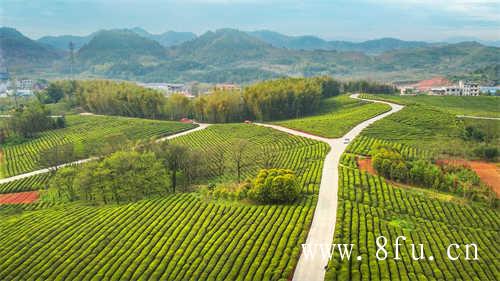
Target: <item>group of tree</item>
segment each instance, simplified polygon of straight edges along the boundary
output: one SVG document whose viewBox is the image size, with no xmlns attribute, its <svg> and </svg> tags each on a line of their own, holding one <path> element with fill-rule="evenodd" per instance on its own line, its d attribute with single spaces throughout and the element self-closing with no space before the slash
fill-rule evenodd
<svg viewBox="0 0 500 281">
<path fill-rule="evenodd" d="M 62 81 L 54 81 L 44 90 L 38 94 L 38 99 L 45 103 L 65 102 L 69 107 L 78 107 L 84 110 L 98 114 L 126 116 L 143 118 L 156 119 L 169 118 L 165 113 L 166 101 L 165 97 L 160 93 L 154 90 L 145 88 L 130 82 L 118 82 L 107 80 L 83 80 L 79 81 L 73 80 L 66 80 Z"/>
<path fill-rule="evenodd" d="M 39 100 L 45 103 L 64 102 L 71 107 L 79 107 L 84 110 L 99 114 L 116 115 L 145 118 L 178 120 L 185 117 L 190 117 L 201 121 L 214 123 L 239 122 L 247 119 L 256 120 L 273 120 L 300 117 L 314 112 L 319 106 L 321 99 L 337 95 L 344 92 L 359 91 L 371 93 L 386 93 L 395 91 L 393 87 L 373 82 L 361 81 L 340 82 L 329 77 L 324 76 L 308 78 L 283 78 L 259 82 L 245 87 L 242 91 L 216 90 L 208 94 L 202 94 L 192 100 L 181 94 L 174 94 L 166 97 L 160 92 L 142 87 L 133 83 L 102 80 L 62 81 L 52 82 L 49 87 L 38 95 Z"/>
<path fill-rule="evenodd" d="M 460 194 L 469 199 L 474 200 L 484 199 L 489 200 L 492 195 L 489 188 L 481 183 L 480 179 L 474 171 L 465 166 L 461 166 L 444 164 L 436 164 L 427 159 L 405 159 L 401 153 L 392 147 L 385 145 L 379 145 L 374 148 L 371 153 L 372 157 L 372 165 L 379 175 L 392 180 L 404 183 Z"/>
<path fill-rule="evenodd" d="M 4 126 L 2 134 L 3 137 L 0 140 L 5 141 L 7 136 L 17 136 L 23 138 L 27 138 L 35 136 L 38 133 L 47 130 L 61 128 L 63 128 L 67 125 L 63 116 L 53 117 L 50 114 L 50 110 L 44 105 L 38 102 L 33 102 L 15 109 L 9 118 L 5 118 Z"/>
<path fill-rule="evenodd" d="M 57 191 L 58 195 L 71 201 L 80 200 L 88 201 L 100 204 L 121 203 L 131 202 L 153 196 L 159 196 L 178 191 L 178 187 L 187 187 L 204 175 L 204 158 L 197 150 L 190 150 L 185 146 L 164 142 L 160 144 L 152 143 L 141 143 L 129 149 L 115 152 L 98 160 L 75 166 L 66 167 L 58 169 L 50 180 L 49 187 Z"/>
<path fill-rule="evenodd" d="M 247 186 L 249 198 L 261 203 L 272 204 L 292 203 L 298 199 L 300 195 L 300 186 L 296 177 L 293 171 L 285 169 L 262 169 L 258 174 L 254 180 L 248 182 Z"/>
<path fill-rule="evenodd" d="M 471 125 L 465 126 L 462 137 L 465 141 L 475 142 L 475 148 L 473 151 L 476 157 L 490 161 L 495 161 L 499 154 L 498 147 L 494 143 L 498 136 L 498 126 L 493 126 L 488 122 L 486 126 L 475 126 Z"/>
</svg>

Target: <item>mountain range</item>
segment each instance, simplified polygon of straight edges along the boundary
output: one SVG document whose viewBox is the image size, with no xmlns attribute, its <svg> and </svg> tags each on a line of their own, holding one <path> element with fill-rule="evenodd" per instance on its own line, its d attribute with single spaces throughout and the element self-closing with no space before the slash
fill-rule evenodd
<svg viewBox="0 0 500 281">
<path fill-rule="evenodd" d="M 349 77 L 362 77 L 383 80 L 391 80 L 412 79 L 437 74 L 442 75 L 466 73 L 484 67 L 499 64 L 500 48 L 485 46 L 476 42 L 463 42 L 454 44 L 407 41 L 390 38 L 385 38 L 357 43 L 345 41 L 328 41 L 312 36 L 288 36 L 270 31 L 245 32 L 233 29 L 222 29 L 207 32 L 199 36 L 188 32 L 175 32 L 171 31 L 160 34 L 152 34 L 141 28 L 105 30 L 98 31 L 86 36 L 47 36 L 35 41 L 23 35 L 15 29 L 4 27 L 0 29 L 0 45 L 3 64 L 18 75 L 36 75 L 45 76 L 49 72 L 53 77 L 68 75 L 69 68 L 68 49 L 69 42 L 73 42 L 76 50 L 74 72 L 83 77 L 101 77 L 149 81 L 167 81 L 244 82 L 281 76 L 331 75 Z"/>
</svg>

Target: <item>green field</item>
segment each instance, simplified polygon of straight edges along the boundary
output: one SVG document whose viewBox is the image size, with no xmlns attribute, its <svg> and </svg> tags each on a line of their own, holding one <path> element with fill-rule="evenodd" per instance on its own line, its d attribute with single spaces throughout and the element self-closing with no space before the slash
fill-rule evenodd
<svg viewBox="0 0 500 281">
<path fill-rule="evenodd" d="M 301 243 L 305 241 L 316 203 L 323 161 L 328 149 L 326 144 L 299 137 L 292 136 L 267 128 L 241 124 L 212 125 L 207 129 L 177 138 L 174 142 L 186 144 L 208 152 L 216 147 L 228 147 L 228 143 L 237 138 L 247 139 L 250 143 L 247 157 L 259 158 L 263 151 L 275 150 L 272 160 L 273 166 L 296 170 L 304 195 L 297 203 L 286 205 L 257 205 L 246 202 L 207 198 L 201 193 L 196 192 L 176 194 L 161 198 L 154 198 L 125 205 L 113 205 L 94 207 L 81 203 L 61 205 L 15 215 L 0 214 L 0 255 L 5 258 L 0 263 L 0 279 L 87 280 L 283 280 L 290 278 L 299 257 Z M 225 175 L 211 177 L 216 182 L 234 181 L 234 170 L 228 165 Z M 245 176 L 253 176 L 261 164 L 259 160 L 246 167 L 244 171 Z M 0 211 L 8 212 L 13 210 L 0 207 Z"/>
<path fill-rule="evenodd" d="M 426 152 L 401 144 L 361 137 L 352 142 L 342 158 L 343 167 L 339 168 L 340 174 L 339 204 L 334 244 L 354 244 L 351 260 L 341 259 L 337 251 L 329 264 L 325 280 L 500 280 L 499 262 L 500 248 L 496 242 L 500 236 L 500 211 L 475 203 L 471 203 L 460 197 L 427 189 L 408 187 L 398 187 L 377 176 L 373 176 L 359 170 L 354 159 L 356 154 L 367 155 L 375 143 L 384 143 L 396 147 L 409 157 L 425 156 Z M 383 261 L 376 260 L 377 243 L 376 238 L 383 235 L 389 240 L 387 245 L 388 259 Z M 424 245 L 425 256 L 434 256 L 434 261 L 429 259 L 414 261 L 411 256 L 411 243 Z M 468 243 L 477 243 L 479 256 L 479 261 L 464 260 L 464 245 Z M 450 243 L 457 243 L 463 246 L 456 252 L 461 254 L 461 258 L 456 261 L 449 260 L 446 255 L 446 249 Z M 394 243 L 397 236 L 404 236 L 408 239 L 402 242 L 399 252 L 400 261 L 394 260 Z M 356 256 L 362 256 L 361 262 L 357 260 Z"/>
<path fill-rule="evenodd" d="M 379 99 L 396 102 L 396 103 L 409 105 L 410 104 L 418 104 L 436 107 L 442 110 L 455 115 L 464 115 L 488 117 L 495 117 L 500 118 L 500 97 L 488 96 L 478 96 L 474 97 L 470 96 L 429 96 L 425 95 L 415 96 L 385 95 L 365 95 L 365 97 L 369 97 L 373 99 Z"/>
<path fill-rule="evenodd" d="M 49 179 L 49 173 L 44 173 L 46 174 L 41 174 L 17 180 L 2 184 L 0 184 L 0 194 L 20 192 L 37 190 L 45 188 L 47 183 Z"/>
<path fill-rule="evenodd" d="M 379 121 L 365 129 L 361 134 L 364 136 L 401 143 L 413 146 L 419 149 L 424 150 L 436 155 L 453 156 L 465 158 L 474 158 L 472 150 L 480 144 L 477 142 L 465 141 L 462 137 L 464 131 L 467 126 L 473 126 L 482 128 L 491 137 L 487 141 L 488 145 L 495 146 L 500 148 L 500 121 L 494 120 L 486 120 L 462 118 L 458 118 L 453 115 L 439 108 L 426 105 L 414 104 L 410 104 L 400 111 L 389 116 Z"/>
<path fill-rule="evenodd" d="M 147 139 L 155 137 L 168 135 L 194 127 L 194 125 L 176 122 L 149 120 L 132 118 L 105 116 L 86 116 L 70 115 L 66 117 L 67 127 L 62 129 L 46 131 L 41 133 L 35 138 L 18 144 L 8 145 L 2 147 L 3 153 L 3 160 L 0 167 L 0 176 L 6 177 L 28 172 L 35 170 L 39 168 L 43 168 L 38 162 L 40 157 L 40 153 L 50 148 L 66 144 L 73 144 L 78 151 L 79 149 L 80 157 L 85 157 L 92 153 L 91 150 L 99 145 L 106 145 L 107 138 L 120 138 L 124 137 L 130 140 Z"/>
<path fill-rule="evenodd" d="M 355 126 L 363 121 L 390 110 L 390 106 L 383 104 L 367 102 L 353 99 L 345 95 L 324 99 L 317 115 L 300 118 L 281 121 L 272 123 L 275 124 L 321 136 L 331 138 L 336 138 L 342 136 Z"/>
</svg>

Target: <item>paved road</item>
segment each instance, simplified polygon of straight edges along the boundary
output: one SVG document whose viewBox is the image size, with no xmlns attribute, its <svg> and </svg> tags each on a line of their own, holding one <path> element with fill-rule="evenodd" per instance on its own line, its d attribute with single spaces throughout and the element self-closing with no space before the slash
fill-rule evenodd
<svg viewBox="0 0 500 281">
<path fill-rule="evenodd" d="M 29 177 L 36 175 L 47 173 L 56 168 L 57 167 L 50 167 L 52 168 L 47 168 L 23 174 L 17 175 L 12 177 L 0 179 L 0 184 L 1 184 Z M 181 136 L 189 134 L 196 131 L 202 130 L 208 127 L 210 124 L 197 123 L 199 126 L 190 130 L 188 130 L 175 134 L 170 135 L 166 137 L 158 139 L 157 142 L 161 142 Z M 80 164 L 98 159 L 99 158 L 93 157 L 76 161 L 59 165 L 57 168 L 61 168 L 67 166 L 75 165 Z"/>
<path fill-rule="evenodd" d="M 456 117 L 461 118 L 479 119 L 490 120 L 500 120 L 500 118 L 494 117 L 484 117 L 476 116 L 460 115 L 456 115 Z"/>
<path fill-rule="evenodd" d="M 338 166 L 340 162 L 340 157 L 348 145 L 344 143 L 344 139 L 348 138 L 352 140 L 365 128 L 376 121 L 402 109 L 403 106 L 391 103 L 381 101 L 367 100 L 367 101 L 383 103 L 391 106 L 392 110 L 365 121 L 357 125 L 341 138 L 331 139 L 320 137 L 280 126 L 256 123 L 258 125 L 273 128 L 291 134 L 325 142 L 330 145 L 331 149 L 327 155 L 324 162 L 318 200 L 310 230 L 306 242 L 309 245 L 332 245 L 335 228 L 337 207 L 338 199 Z M 328 257 L 323 257 L 319 252 L 312 257 L 307 257 L 303 254 L 301 255 L 293 276 L 293 280 L 298 281 L 324 281 L 325 267 L 328 262 Z M 360 99 L 357 94 L 353 94 L 350 98 Z"/>
</svg>

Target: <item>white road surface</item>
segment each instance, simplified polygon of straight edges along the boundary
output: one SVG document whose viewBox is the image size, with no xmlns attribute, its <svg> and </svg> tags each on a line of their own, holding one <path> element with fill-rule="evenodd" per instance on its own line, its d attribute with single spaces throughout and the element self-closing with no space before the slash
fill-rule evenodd
<svg viewBox="0 0 500 281">
<path fill-rule="evenodd" d="M 80 164 L 98 159 L 94 157 L 63 164 L 56 167 L 52 167 L 43 169 L 23 174 L 17 175 L 12 177 L 0 179 L 0 184 L 1 184 L 29 177 L 40 174 L 47 173 L 57 168 L 61 168 L 67 166 L 75 165 Z M 198 125 L 197 127 L 190 130 L 188 130 L 175 134 L 170 135 L 166 137 L 158 139 L 157 142 L 161 142 L 192 133 L 193 132 L 205 129 L 209 126 L 209 124 L 197 123 Z"/>
<path fill-rule="evenodd" d="M 275 125 L 256 123 L 258 125 L 268 127 L 291 134 L 325 142 L 330 145 L 331 149 L 327 155 L 324 162 L 318 200 L 310 230 L 306 242 L 309 245 L 331 245 L 333 241 L 336 219 L 336 215 L 338 200 L 338 166 L 340 161 L 340 157 L 349 143 L 344 143 L 345 139 L 353 140 L 365 128 L 376 121 L 385 117 L 402 109 L 403 106 L 382 101 L 367 100 L 367 101 L 383 103 L 389 105 L 393 108 L 389 111 L 365 121 L 357 125 L 341 138 L 330 139 L 313 135 L 287 128 Z M 307 257 L 302 253 L 300 257 L 294 273 L 293 280 L 298 281 L 323 281 L 326 267 L 328 263 L 328 257 L 323 257 L 319 251 L 311 257 Z M 360 99 L 357 94 L 353 94 L 350 98 Z"/>
</svg>

